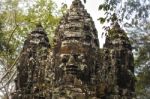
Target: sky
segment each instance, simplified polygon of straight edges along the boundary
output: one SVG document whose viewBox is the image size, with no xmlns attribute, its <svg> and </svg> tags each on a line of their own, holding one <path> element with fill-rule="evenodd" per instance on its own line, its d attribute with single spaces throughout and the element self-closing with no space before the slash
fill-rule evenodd
<svg viewBox="0 0 150 99">
<path fill-rule="evenodd" d="M 102 27 L 103 27 L 97 19 L 101 16 L 105 15 L 104 14 L 104 12 L 102 12 L 98 11 L 98 8 L 101 2 L 102 4 L 103 0 L 86 0 L 88 1 L 84 4 L 83 1 L 84 0 L 81 0 L 84 5 L 85 5 L 85 9 L 89 12 L 87 13 L 91 13 L 90 14 L 93 19 L 98 32 L 99 39 L 100 43 L 100 46 L 101 48 L 105 40 L 105 38 L 102 38 L 101 35 L 103 31 Z M 56 2 L 59 8 L 59 5 L 60 7 L 62 3 L 64 3 L 68 5 L 68 9 L 69 8 L 73 0 L 54 0 L 54 2 Z"/>
</svg>

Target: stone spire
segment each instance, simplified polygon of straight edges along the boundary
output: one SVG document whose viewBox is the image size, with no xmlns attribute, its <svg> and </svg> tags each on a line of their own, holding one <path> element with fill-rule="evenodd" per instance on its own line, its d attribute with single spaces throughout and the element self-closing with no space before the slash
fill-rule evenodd
<svg viewBox="0 0 150 99">
<path fill-rule="evenodd" d="M 70 8 L 66 14 L 65 14 L 56 30 L 55 36 L 54 61 L 55 61 L 54 65 L 55 77 L 54 84 L 55 88 L 53 89 L 59 89 L 54 92 L 58 94 L 53 96 L 57 99 L 62 98 L 67 99 L 65 98 L 70 97 L 70 99 L 86 99 L 92 97 L 96 97 L 96 68 L 98 68 L 98 54 L 97 54 L 99 50 L 99 42 L 96 29 L 93 21 L 89 14 L 88 14 L 80 0 L 74 0 Z"/>
<path fill-rule="evenodd" d="M 36 29 L 29 34 L 24 44 L 23 48 L 17 69 L 18 72 L 16 80 L 16 93 L 14 94 L 12 99 L 132 99 L 134 95 L 134 69 L 132 49 L 130 42 L 125 32 L 122 30 L 117 22 L 114 22 L 113 27 L 108 32 L 104 46 L 103 52 L 99 48 L 99 42 L 96 28 L 92 19 L 90 15 L 88 14 L 80 0 L 74 0 L 70 8 L 61 20 L 55 32 L 54 43 L 54 47 L 50 54 L 49 52 L 50 46 L 48 38 L 41 24 L 37 25 Z M 104 54 L 99 57 L 99 53 Z"/>
<path fill-rule="evenodd" d="M 129 40 L 125 32 L 122 30 L 117 22 L 115 22 L 112 28 L 108 31 L 108 35 L 107 35 L 105 44 L 104 45 L 104 55 L 103 66 L 104 72 L 103 70 L 103 75 L 105 75 L 105 78 L 103 78 L 107 85 L 107 89 L 105 97 L 107 99 L 132 99 L 134 95 L 134 85 L 135 81 L 134 76 L 134 68 L 133 59 L 132 48 Z"/>
<path fill-rule="evenodd" d="M 43 93 L 39 93 L 44 90 L 45 78 L 46 74 L 45 69 L 47 65 L 47 59 L 48 51 L 50 48 L 49 40 L 48 39 L 47 35 L 44 31 L 43 27 L 39 24 L 38 24 L 35 30 L 34 30 L 30 33 L 25 41 L 19 62 L 18 66 L 17 67 L 18 75 L 17 73 L 16 84 L 16 93 L 13 97 L 13 99 L 36 99 L 43 98 Z"/>
</svg>

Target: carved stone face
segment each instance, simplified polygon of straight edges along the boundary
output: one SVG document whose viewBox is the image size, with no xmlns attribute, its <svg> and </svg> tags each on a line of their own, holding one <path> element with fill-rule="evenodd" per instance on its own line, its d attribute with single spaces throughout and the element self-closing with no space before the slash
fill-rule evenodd
<svg viewBox="0 0 150 99">
<path fill-rule="evenodd" d="M 85 60 L 84 54 L 61 54 L 60 58 L 61 56 L 61 63 L 65 65 L 64 67 L 64 71 L 68 74 L 72 74 L 76 75 L 79 71 L 83 71 L 85 67 L 87 67 L 85 63 L 86 63 L 86 58 Z"/>
</svg>

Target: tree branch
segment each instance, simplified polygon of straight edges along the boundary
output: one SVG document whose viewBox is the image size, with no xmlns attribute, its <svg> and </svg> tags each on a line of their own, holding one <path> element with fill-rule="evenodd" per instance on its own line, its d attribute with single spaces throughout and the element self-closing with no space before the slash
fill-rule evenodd
<svg viewBox="0 0 150 99">
<path fill-rule="evenodd" d="M 9 44 L 10 41 L 13 35 L 18 27 L 18 25 L 16 25 L 16 26 L 11 33 L 11 34 L 8 40 L 7 44 Z"/>
<path fill-rule="evenodd" d="M 9 84 L 17 72 L 17 70 L 14 71 L 14 72 L 10 77 L 6 83 L 1 87 L 0 88 L 1 91 L 4 87 L 5 89 L 5 86 Z"/>
<path fill-rule="evenodd" d="M 0 84 L 3 80 L 11 71 L 21 56 L 23 54 L 21 53 L 16 59 L 12 65 L 9 69 L 4 75 L 1 79 L 0 82 Z"/>
</svg>

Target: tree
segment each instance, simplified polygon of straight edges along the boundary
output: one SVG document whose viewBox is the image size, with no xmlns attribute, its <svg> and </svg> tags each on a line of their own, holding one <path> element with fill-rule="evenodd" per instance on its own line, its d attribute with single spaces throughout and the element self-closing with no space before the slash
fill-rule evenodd
<svg viewBox="0 0 150 99">
<path fill-rule="evenodd" d="M 36 24 L 40 22 L 43 26 L 48 34 L 49 39 L 52 41 L 53 33 L 58 23 L 60 18 L 62 15 L 63 11 L 65 11 L 65 10 L 64 6 L 63 9 L 58 9 L 56 4 L 51 0 L 35 0 L 32 2 L 29 0 L 1 0 L 0 3 L 1 7 L 0 8 L 0 66 L 1 70 L 0 79 L 0 90 L 2 94 L 3 92 L 2 98 L 3 96 L 7 99 L 9 99 L 10 94 L 14 88 L 13 83 L 12 83 L 15 77 L 16 73 L 16 66 L 18 59 L 20 55 L 19 54 L 22 47 L 22 45 L 26 37 L 28 32 L 29 32 L 34 28 Z"/>
<path fill-rule="evenodd" d="M 101 11 L 105 11 L 105 16 L 99 18 L 100 22 L 103 23 L 112 21 L 116 20 L 121 24 L 128 34 L 128 35 L 130 38 L 133 45 L 134 51 L 136 71 L 135 73 L 137 78 L 137 82 L 136 87 L 137 98 L 142 99 L 149 99 L 150 87 L 150 81 L 148 78 L 150 75 L 150 37 L 149 33 L 150 29 L 149 25 L 150 23 L 149 19 L 150 11 L 149 13 L 150 5 L 150 1 L 148 0 L 108 0 L 104 0 L 104 3 L 100 5 L 98 9 Z M 118 16 L 115 19 L 114 15 Z"/>
</svg>

